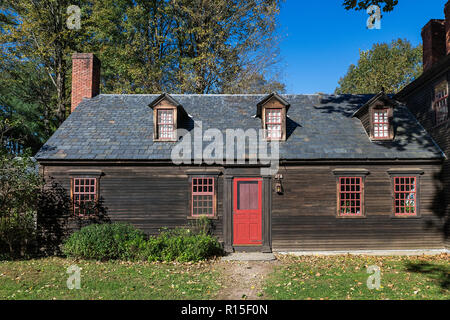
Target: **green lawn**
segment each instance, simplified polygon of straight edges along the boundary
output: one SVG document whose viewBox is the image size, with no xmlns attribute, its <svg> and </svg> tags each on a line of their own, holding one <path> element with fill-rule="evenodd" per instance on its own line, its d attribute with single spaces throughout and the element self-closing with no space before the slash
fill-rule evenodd
<svg viewBox="0 0 450 320">
<path fill-rule="evenodd" d="M 223 266 L 221 262 L 214 261 L 189 264 L 169 263 L 148 263 L 80 261 L 60 258 L 46 258 L 22 261 L 0 261 L 0 299 L 213 299 L 218 296 L 226 280 L 222 274 Z M 450 299 L 450 259 L 448 255 L 438 256 L 404 257 L 332 256 L 327 257 L 309 256 L 300 257 L 280 256 L 281 261 L 268 276 L 264 285 L 264 299 Z M 69 290 L 66 283 L 69 276 L 66 269 L 72 265 L 76 265 L 81 268 L 81 288 Z M 366 285 L 368 277 L 367 267 L 377 265 L 381 271 L 381 288 L 369 290 Z"/>
<path fill-rule="evenodd" d="M 444 254 L 437 256 L 400 257 L 340 256 L 312 256 L 294 257 L 290 256 L 282 258 L 282 265 L 276 268 L 274 272 L 269 275 L 265 288 L 265 296 L 269 299 L 414 299 L 450 299 L 450 261 L 449 256 Z M 381 268 L 380 289 L 368 289 L 367 284 L 368 277 L 367 268 L 373 264 Z"/>
<path fill-rule="evenodd" d="M 214 296 L 220 287 L 216 282 L 218 272 L 214 270 L 214 263 L 207 262 L 192 264 L 111 262 L 80 261 L 58 258 L 47 258 L 25 261 L 0 261 L 0 299 L 207 299 Z M 72 265 L 76 265 L 81 268 L 81 288 L 69 290 L 66 283 L 69 276 L 66 269 Z"/>
</svg>

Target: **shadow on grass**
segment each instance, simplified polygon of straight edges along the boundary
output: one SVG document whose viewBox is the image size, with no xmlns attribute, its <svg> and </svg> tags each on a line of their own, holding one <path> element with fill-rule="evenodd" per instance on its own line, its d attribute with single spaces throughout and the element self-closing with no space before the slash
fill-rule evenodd
<svg viewBox="0 0 450 320">
<path fill-rule="evenodd" d="M 441 288 L 446 290 L 450 290 L 450 266 L 433 264 L 425 262 L 418 263 L 410 262 L 406 265 L 406 271 L 410 272 L 423 274 L 428 276 L 428 277 L 439 281 Z"/>
</svg>

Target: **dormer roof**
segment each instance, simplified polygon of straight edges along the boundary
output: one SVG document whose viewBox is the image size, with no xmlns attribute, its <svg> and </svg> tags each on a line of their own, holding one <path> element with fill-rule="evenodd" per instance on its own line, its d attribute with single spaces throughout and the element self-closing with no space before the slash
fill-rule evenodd
<svg viewBox="0 0 450 320">
<path fill-rule="evenodd" d="M 160 95 L 153 101 L 149 104 L 149 107 L 153 108 L 161 102 L 161 101 L 166 100 L 174 106 L 177 107 L 181 107 L 181 104 L 177 101 L 170 95 L 166 93 L 163 93 Z"/>
<path fill-rule="evenodd" d="M 267 103 L 273 99 L 276 99 L 280 104 L 286 108 L 286 114 L 289 109 L 290 105 L 290 104 L 287 100 L 275 92 L 272 93 L 264 97 L 257 105 L 257 109 L 256 116 L 260 118 L 262 117 L 262 107 Z"/>
<path fill-rule="evenodd" d="M 394 107 L 398 105 L 399 103 L 388 95 L 383 90 L 381 91 L 375 95 L 360 107 L 352 116 L 355 117 L 359 117 L 363 112 L 367 111 L 368 107 L 369 107 L 378 101 L 382 101 L 386 106 L 390 106 Z"/>
<path fill-rule="evenodd" d="M 182 117 L 187 117 L 187 113 L 183 107 L 181 103 L 180 103 L 169 94 L 167 93 L 163 93 L 160 95 L 149 104 L 149 107 L 153 109 L 158 106 L 161 102 L 166 101 L 171 105 L 176 108 Z"/>
</svg>

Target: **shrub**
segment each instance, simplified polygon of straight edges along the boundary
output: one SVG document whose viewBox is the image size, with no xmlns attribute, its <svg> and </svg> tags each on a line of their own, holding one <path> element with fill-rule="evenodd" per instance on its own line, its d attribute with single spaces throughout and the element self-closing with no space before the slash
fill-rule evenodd
<svg viewBox="0 0 450 320">
<path fill-rule="evenodd" d="M 213 234 L 213 230 L 214 228 L 212 222 L 208 217 L 203 216 L 199 218 L 192 220 L 189 224 L 189 229 L 193 232 L 197 234 L 211 235 Z"/>
<path fill-rule="evenodd" d="M 24 257 L 29 249 L 30 243 L 34 240 L 35 234 L 35 212 L 31 210 L 21 213 L 14 211 L 10 212 L 7 216 L 0 216 L 0 248 L 2 248 L 3 254 L 4 256 L 15 257 Z M 8 247 L 8 253 L 6 253 L 5 247 Z"/>
<path fill-rule="evenodd" d="M 16 157 L 2 153 L 0 149 L 0 254 L 5 257 L 24 257 L 30 250 L 35 239 L 35 228 L 37 205 L 39 195 L 43 182 L 35 167 L 36 165 L 32 158 L 25 154 L 20 157 Z"/>
<path fill-rule="evenodd" d="M 66 255 L 78 258 L 103 260 L 112 259 L 150 261 L 173 261 L 186 262 L 190 261 L 195 262 L 219 255 L 223 252 L 220 244 L 216 238 L 203 232 L 193 232 L 189 229 L 179 228 L 172 230 L 164 230 L 157 236 L 152 236 L 147 239 L 143 233 L 130 225 L 114 223 L 110 224 L 92 225 L 85 227 L 71 235 L 65 242 L 63 246 L 63 251 Z"/>
<path fill-rule="evenodd" d="M 150 238 L 148 244 L 147 261 L 174 261 L 185 262 L 192 261 L 194 262 L 207 259 L 213 256 L 221 255 L 222 251 L 220 244 L 216 238 L 210 235 L 203 233 L 194 233 L 188 229 L 179 228 L 174 230 L 162 232 L 159 236 Z"/>
<path fill-rule="evenodd" d="M 68 256 L 79 258 L 103 260 L 112 259 L 133 260 L 136 255 L 136 249 L 129 244 L 134 243 L 142 243 L 146 240 L 143 232 L 128 224 L 116 223 L 106 224 L 94 224 L 84 227 L 78 231 L 74 232 L 63 244 L 63 252 Z"/>
</svg>

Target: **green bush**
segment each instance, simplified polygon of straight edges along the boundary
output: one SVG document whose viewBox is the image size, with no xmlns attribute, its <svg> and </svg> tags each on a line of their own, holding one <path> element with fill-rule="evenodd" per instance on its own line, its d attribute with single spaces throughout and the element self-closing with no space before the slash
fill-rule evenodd
<svg viewBox="0 0 450 320">
<path fill-rule="evenodd" d="M 129 224 L 115 223 L 93 224 L 85 227 L 75 232 L 64 242 L 62 250 L 67 256 L 79 258 L 103 260 L 116 259 L 128 260 L 133 259 L 136 253 L 130 243 L 137 243 L 145 241 L 145 237 L 144 233 Z"/>
<path fill-rule="evenodd" d="M 3 153 L 0 148 L 0 255 L 8 258 L 24 257 L 32 251 L 36 234 L 35 229 L 37 206 L 39 195 L 44 181 L 35 168 L 36 164 L 26 153 L 19 157 Z"/>
<path fill-rule="evenodd" d="M 2 255 L 7 256 L 10 258 L 15 257 L 25 257 L 28 248 L 35 237 L 35 212 L 29 209 L 28 211 L 20 213 L 13 211 L 8 213 L 8 216 L 0 216 L 0 246 Z"/>
<path fill-rule="evenodd" d="M 179 228 L 171 231 L 164 231 L 159 236 L 150 238 L 148 242 L 147 261 L 177 261 L 181 262 L 196 261 L 207 259 L 213 256 L 221 255 L 222 251 L 220 244 L 216 238 L 210 235 L 203 233 L 195 233 L 188 229 Z"/>
<path fill-rule="evenodd" d="M 202 216 L 202 217 L 190 221 L 189 225 L 189 229 L 193 232 L 198 234 L 211 235 L 213 234 L 213 226 L 212 221 L 208 217 Z"/>
<path fill-rule="evenodd" d="M 160 235 L 150 237 L 146 239 L 143 233 L 130 225 L 120 224 L 110 224 L 92 225 L 85 227 L 71 235 L 65 242 L 63 246 L 63 251 L 66 255 L 79 258 L 103 260 L 112 259 L 150 261 L 173 261 L 186 262 L 190 261 L 194 262 L 210 258 L 222 254 L 222 249 L 220 244 L 216 238 L 204 232 L 193 232 L 189 229 L 179 228 L 172 230 L 163 230 Z"/>
</svg>

